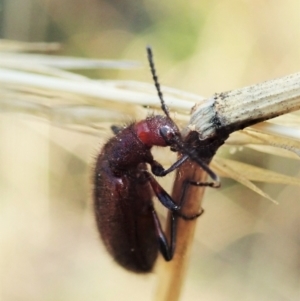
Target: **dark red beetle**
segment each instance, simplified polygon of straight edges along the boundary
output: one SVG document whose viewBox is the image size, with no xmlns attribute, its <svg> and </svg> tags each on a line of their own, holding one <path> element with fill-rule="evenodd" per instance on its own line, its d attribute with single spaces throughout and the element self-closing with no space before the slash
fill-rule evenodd
<svg viewBox="0 0 300 301">
<path fill-rule="evenodd" d="M 150 116 L 144 120 L 131 124 L 124 129 L 113 128 L 115 135 L 103 147 L 97 159 L 94 176 L 94 207 L 98 229 L 102 239 L 108 251 L 119 264 L 128 270 L 140 273 L 145 273 L 152 270 L 159 250 L 167 262 L 172 259 L 175 247 L 176 223 L 177 215 L 187 220 L 199 217 L 199 213 L 192 216 L 186 216 L 180 213 L 181 203 L 176 204 L 169 195 L 160 185 L 148 170 L 147 164 L 151 165 L 151 170 L 154 175 L 161 177 L 173 171 L 188 159 L 193 160 L 203 168 L 215 182 L 207 183 L 190 182 L 194 185 L 215 187 L 219 186 L 219 180 L 216 174 L 201 160 L 191 151 L 183 143 L 179 129 L 170 117 L 161 92 L 154 66 L 151 48 L 147 47 L 147 52 L 153 78 L 161 103 L 161 107 L 165 115 Z M 182 153 L 181 157 L 170 168 L 166 169 L 154 159 L 151 153 L 152 146 L 170 147 L 171 151 Z M 163 231 L 152 201 L 153 194 L 168 209 L 172 212 L 170 245 Z"/>
</svg>

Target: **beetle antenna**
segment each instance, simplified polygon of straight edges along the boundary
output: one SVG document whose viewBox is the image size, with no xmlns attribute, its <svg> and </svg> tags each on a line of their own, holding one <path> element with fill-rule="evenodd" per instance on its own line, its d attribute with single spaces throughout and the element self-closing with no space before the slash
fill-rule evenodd
<svg viewBox="0 0 300 301">
<path fill-rule="evenodd" d="M 166 116 L 170 118 L 171 119 L 169 114 L 169 110 L 163 98 L 163 95 L 161 91 L 160 85 L 158 80 L 158 76 L 157 76 L 153 58 L 153 54 L 152 50 L 150 46 L 148 46 L 146 47 L 147 51 L 148 59 L 152 75 L 155 86 L 159 97 L 161 102 L 161 107 Z"/>
</svg>

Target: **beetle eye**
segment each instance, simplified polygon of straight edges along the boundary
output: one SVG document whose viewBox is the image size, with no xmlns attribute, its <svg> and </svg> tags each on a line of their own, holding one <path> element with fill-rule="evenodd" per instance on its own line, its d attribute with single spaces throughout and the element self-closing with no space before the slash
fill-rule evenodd
<svg viewBox="0 0 300 301">
<path fill-rule="evenodd" d="M 175 135 L 174 131 L 169 127 L 168 126 L 164 126 L 160 128 L 160 134 L 164 139 L 169 146 L 170 142 L 171 144 L 173 139 L 174 139 Z"/>
</svg>

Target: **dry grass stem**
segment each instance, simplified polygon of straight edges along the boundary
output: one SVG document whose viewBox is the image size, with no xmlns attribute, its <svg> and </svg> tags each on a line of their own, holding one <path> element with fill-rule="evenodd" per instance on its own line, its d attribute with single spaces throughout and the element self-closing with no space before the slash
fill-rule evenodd
<svg viewBox="0 0 300 301">
<path fill-rule="evenodd" d="M 300 109 L 300 72 L 277 79 L 268 81 L 240 89 L 219 93 L 212 97 L 202 102 L 195 107 L 191 119 L 190 127 L 199 133 L 200 139 L 204 139 L 214 137 L 217 129 L 228 129 L 232 132 L 268 119 Z"/>
<path fill-rule="evenodd" d="M 158 273 L 158 279 L 157 292 L 155 300 L 160 301 L 175 301 L 179 300 L 187 269 L 197 220 L 188 221 L 178 218 L 176 249 L 172 261 L 166 263 L 161 257 L 157 265 Z M 178 202 L 182 196 L 183 186 L 185 185 L 185 181 L 190 180 L 205 182 L 207 177 L 206 173 L 196 165 L 188 161 L 180 167 L 176 174 L 176 178 L 174 183 L 172 196 L 174 200 Z M 201 210 L 201 204 L 205 189 L 203 187 L 199 187 L 188 185 L 184 198 L 184 204 L 183 213 L 187 215 L 193 215 Z M 167 235 L 171 229 L 167 227 Z M 170 225 L 169 221 L 166 225 Z"/>
</svg>

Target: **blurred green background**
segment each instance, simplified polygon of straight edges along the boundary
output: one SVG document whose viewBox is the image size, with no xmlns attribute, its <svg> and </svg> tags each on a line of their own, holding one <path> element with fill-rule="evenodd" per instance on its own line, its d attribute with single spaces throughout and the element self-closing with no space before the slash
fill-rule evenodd
<svg viewBox="0 0 300 301">
<path fill-rule="evenodd" d="M 147 68 L 122 71 L 102 70 L 88 74 L 94 77 L 145 81 L 151 82 L 145 55 L 145 46 L 151 44 L 154 50 L 156 64 L 162 84 L 206 96 L 300 71 L 300 2 L 296 0 L 274 1 L 225 0 L 221 1 L 167 1 L 147 0 L 141 1 L 59 0 L 0 0 L 0 37 L 11 40 L 61 42 L 64 47 L 59 54 L 93 58 L 138 60 Z M 61 300 L 154 300 L 156 275 L 139 276 L 128 273 L 114 264 L 103 248 L 96 232 L 91 209 L 91 177 L 94 158 L 106 137 L 97 138 L 56 128 L 20 115 L 0 114 L 0 300 L 10 301 Z M 300 255 L 299 188 L 270 185 L 260 186 L 281 204 L 276 206 L 230 180 L 223 180 L 223 188 L 217 191 L 207 190 L 204 205 L 206 212 L 199 220 L 196 240 L 182 300 L 300 300 Z M 261 164 L 277 171 L 297 176 L 299 162 L 267 156 L 254 151 L 244 150 L 234 157 L 247 162 Z M 168 177 L 164 185 L 170 187 L 172 178 Z M 157 155 L 169 157 L 168 152 Z"/>
</svg>

